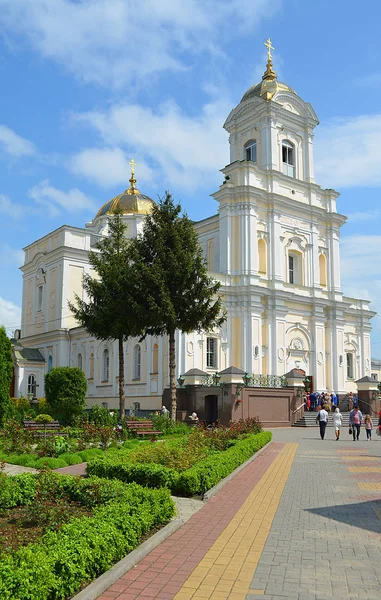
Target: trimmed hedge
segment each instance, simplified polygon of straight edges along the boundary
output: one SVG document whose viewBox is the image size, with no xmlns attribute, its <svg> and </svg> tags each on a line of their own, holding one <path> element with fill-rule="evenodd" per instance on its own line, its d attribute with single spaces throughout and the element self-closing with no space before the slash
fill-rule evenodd
<svg viewBox="0 0 381 600">
<path fill-rule="evenodd" d="M 53 457 L 40 457 L 33 453 L 27 454 L 12 454 L 8 455 L 1 451 L 0 452 L 0 459 L 10 464 L 40 469 L 46 465 L 52 470 L 88 461 L 93 458 L 102 456 L 106 453 L 98 448 L 91 448 L 86 450 L 71 453 L 69 452 L 61 454 L 57 458 Z"/>
<path fill-rule="evenodd" d="M 128 463 L 128 457 L 119 458 L 113 456 L 90 461 L 87 466 L 87 474 L 111 479 L 116 478 L 126 482 L 135 482 L 148 487 L 153 488 L 165 486 L 178 495 L 189 496 L 202 494 L 222 480 L 272 439 L 272 435 L 269 431 L 250 435 L 243 439 L 235 441 L 231 447 L 223 452 L 217 452 L 192 467 L 181 473 L 177 471 L 158 464 Z"/>
<path fill-rule="evenodd" d="M 104 572 L 139 544 L 140 536 L 154 527 L 168 522 L 175 512 L 174 504 L 167 489 L 149 490 L 135 484 L 127 485 L 119 481 L 106 481 L 96 478 L 82 480 L 69 476 L 52 475 L 58 478 L 60 492 L 89 506 L 95 506 L 92 517 L 81 517 L 72 520 L 58 531 L 46 533 L 39 543 L 30 544 L 0 558 L 0 599 L 5 600 L 55 600 L 67 598 L 79 590 L 81 586 Z M 32 501 L 38 476 L 27 474 L 5 478 L 9 483 L 0 490 L 0 507 L 7 507 Z"/>
</svg>

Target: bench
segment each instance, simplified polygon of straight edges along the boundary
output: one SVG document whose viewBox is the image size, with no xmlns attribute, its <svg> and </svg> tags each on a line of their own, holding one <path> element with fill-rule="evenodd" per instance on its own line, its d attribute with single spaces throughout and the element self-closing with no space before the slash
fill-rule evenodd
<svg viewBox="0 0 381 600">
<path fill-rule="evenodd" d="M 23 423 L 24 427 L 35 437 L 61 436 L 68 436 L 67 432 L 60 431 L 61 427 L 59 421 L 54 421 L 50 423 L 45 424 L 37 423 L 36 421 L 28 420 L 24 420 Z"/>
<path fill-rule="evenodd" d="M 126 425 L 128 430 L 132 431 L 138 436 L 149 436 L 160 435 L 163 433 L 158 430 L 154 430 L 152 421 L 147 420 L 145 421 L 126 421 Z"/>
</svg>

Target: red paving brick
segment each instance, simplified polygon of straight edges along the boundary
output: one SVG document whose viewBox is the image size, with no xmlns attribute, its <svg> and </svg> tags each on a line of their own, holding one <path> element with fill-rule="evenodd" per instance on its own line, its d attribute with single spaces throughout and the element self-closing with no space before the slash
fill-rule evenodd
<svg viewBox="0 0 381 600">
<path fill-rule="evenodd" d="M 284 447 L 284 443 L 273 443 L 207 502 L 203 508 L 199 511 L 177 531 L 139 562 L 137 566 L 124 575 L 104 593 L 97 600 L 105 600 L 114 596 L 106 596 L 110 591 L 118 593 L 117 600 L 147 600 L 151 598 L 157 600 L 172 600 L 183 584 L 232 519 L 249 495 L 253 488 L 259 481 Z"/>
</svg>

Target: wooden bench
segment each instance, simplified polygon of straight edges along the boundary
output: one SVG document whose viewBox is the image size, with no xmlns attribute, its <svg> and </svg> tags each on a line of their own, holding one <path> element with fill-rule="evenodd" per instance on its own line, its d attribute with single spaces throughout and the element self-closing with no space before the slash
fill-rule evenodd
<svg viewBox="0 0 381 600">
<path fill-rule="evenodd" d="M 145 421 L 126 421 L 126 423 L 128 430 L 132 431 L 138 436 L 149 436 L 160 435 L 163 433 L 158 430 L 154 430 L 152 421 L 147 420 Z"/>
<path fill-rule="evenodd" d="M 31 432 L 34 437 L 63 436 L 67 436 L 69 433 L 61 431 L 61 426 L 58 421 L 54 421 L 46 424 L 38 423 L 36 421 L 28 420 L 23 421 L 24 426 L 27 430 Z"/>
</svg>

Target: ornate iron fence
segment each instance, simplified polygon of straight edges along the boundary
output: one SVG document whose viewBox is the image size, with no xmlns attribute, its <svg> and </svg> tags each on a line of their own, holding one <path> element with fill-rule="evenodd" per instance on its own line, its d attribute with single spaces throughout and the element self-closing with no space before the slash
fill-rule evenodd
<svg viewBox="0 0 381 600">
<path fill-rule="evenodd" d="M 250 387 L 273 388 L 279 388 L 288 387 L 287 379 L 285 376 L 250 374 L 246 374 L 242 377 L 243 383 L 237 384 L 241 387 Z M 204 376 L 201 380 L 202 385 L 207 386 L 221 386 L 220 381 L 221 377 L 218 372 Z"/>
</svg>

